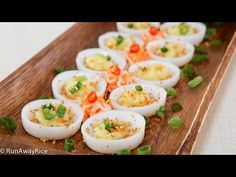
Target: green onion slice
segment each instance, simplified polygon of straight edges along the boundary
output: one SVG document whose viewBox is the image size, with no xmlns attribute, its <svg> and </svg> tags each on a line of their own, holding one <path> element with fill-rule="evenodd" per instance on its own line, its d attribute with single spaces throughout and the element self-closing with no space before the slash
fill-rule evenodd
<svg viewBox="0 0 236 177">
<path fill-rule="evenodd" d="M 9 116 L 5 116 L 1 118 L 0 119 L 0 125 L 4 126 L 5 130 L 11 132 L 13 132 L 16 128 L 16 121 Z"/>
<path fill-rule="evenodd" d="M 74 148 L 75 141 L 72 139 L 65 139 L 64 148 L 66 151 L 71 152 Z"/>
<path fill-rule="evenodd" d="M 203 78 L 200 76 L 195 77 L 193 80 L 192 80 L 188 82 L 189 89 L 190 88 L 195 88 L 199 86 L 199 84 L 200 86 L 203 81 Z"/>
<path fill-rule="evenodd" d="M 129 149 L 124 149 L 117 151 L 117 155 L 131 155 L 131 150 Z"/>
<path fill-rule="evenodd" d="M 137 154 L 140 155 L 151 155 L 152 153 L 151 146 L 149 145 L 144 145 L 140 147 L 137 149 Z"/>
</svg>

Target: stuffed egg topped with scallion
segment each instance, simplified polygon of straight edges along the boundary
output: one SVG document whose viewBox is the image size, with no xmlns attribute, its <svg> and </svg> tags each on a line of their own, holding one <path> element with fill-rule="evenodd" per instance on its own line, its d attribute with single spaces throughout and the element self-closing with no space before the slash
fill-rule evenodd
<svg viewBox="0 0 236 177">
<path fill-rule="evenodd" d="M 192 22 L 166 22 L 168 23 L 163 23 L 161 26 L 161 30 L 163 31 L 164 37 L 168 39 L 172 39 L 176 40 L 176 39 L 185 41 L 197 45 L 201 42 L 203 41 L 205 34 L 206 30 L 206 26 L 202 23 Z"/>
<path fill-rule="evenodd" d="M 133 112 L 124 111 L 118 110 L 114 110 L 110 111 L 106 111 L 101 113 L 96 114 L 85 121 L 82 126 L 81 129 L 85 143 L 87 144 L 89 148 L 97 152 L 107 154 L 112 154 L 116 153 L 119 149 L 133 149 L 137 147 L 137 146 L 141 144 L 144 137 L 145 131 L 145 119 L 140 114 Z"/>
<path fill-rule="evenodd" d="M 148 53 L 151 58 L 154 59 L 170 62 L 178 66 L 182 66 L 190 62 L 193 56 L 194 52 L 194 46 L 190 43 L 182 41 L 174 40 L 160 40 L 156 41 L 153 41 L 149 43 L 148 42 L 147 49 Z"/>
<path fill-rule="evenodd" d="M 134 77 L 134 80 L 139 83 L 152 84 L 165 88 L 170 87 L 172 87 L 176 85 L 180 77 L 180 69 L 175 65 L 171 63 L 167 62 L 160 61 L 154 60 L 150 60 L 148 61 L 140 62 L 133 65 L 129 67 L 129 72 L 133 73 Z"/>
<path fill-rule="evenodd" d="M 141 38 L 130 35 L 125 33 L 115 32 L 107 32 L 99 37 L 98 41 L 100 49 L 101 48 L 111 50 L 116 52 L 123 53 L 128 51 L 131 45 L 136 44 L 140 45 L 138 46 L 143 46 L 144 44 Z"/>
<path fill-rule="evenodd" d="M 147 33 L 151 26 L 154 26 L 158 28 L 160 25 L 160 23 L 158 22 L 117 22 L 117 28 L 119 32 L 121 32 L 129 34 L 138 36 L 142 36 L 143 34 Z"/>
<path fill-rule="evenodd" d="M 75 71 L 67 71 L 59 74 L 53 79 L 52 86 L 53 93 L 54 97 L 61 100 L 70 101 L 78 103 L 80 103 L 83 98 L 88 94 L 93 91 L 95 91 L 99 96 L 103 96 L 104 93 L 106 88 L 106 81 L 97 74 L 95 74 L 83 71 L 79 71 L 73 70 Z"/>
<path fill-rule="evenodd" d="M 76 59 L 77 67 L 78 69 L 94 73 L 104 73 L 109 70 L 110 67 L 115 65 L 122 69 L 124 69 L 126 65 L 126 59 L 123 57 L 113 52 L 107 50 L 96 48 L 92 49 L 88 49 L 81 51 L 78 55 Z"/>
<path fill-rule="evenodd" d="M 148 84 L 129 84 L 131 85 L 127 85 L 120 87 L 119 87 L 112 91 L 109 98 L 114 109 L 123 110 L 127 110 L 139 113 L 143 115 L 144 116 L 151 116 L 155 114 L 156 110 L 158 110 L 161 106 L 165 105 L 167 92 L 166 94 L 166 92 L 163 88 Z"/>
<path fill-rule="evenodd" d="M 76 104 L 62 101 L 54 99 L 48 99 L 43 100 L 39 100 L 33 101 L 25 105 L 21 113 L 22 122 L 23 126 L 27 133 L 28 133 L 35 137 L 45 140 L 55 140 L 64 139 L 69 137 L 73 135 L 79 130 L 82 119 L 84 114 L 80 107 Z"/>
</svg>

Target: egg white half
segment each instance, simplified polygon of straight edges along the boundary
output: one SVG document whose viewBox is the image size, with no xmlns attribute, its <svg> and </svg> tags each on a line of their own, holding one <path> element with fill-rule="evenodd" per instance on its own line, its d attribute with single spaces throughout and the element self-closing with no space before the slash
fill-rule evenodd
<svg viewBox="0 0 236 177">
<path fill-rule="evenodd" d="M 175 35 L 168 34 L 164 31 L 168 28 L 174 25 L 177 25 L 181 23 L 182 22 L 165 22 L 167 23 L 163 23 L 160 28 L 160 29 L 165 32 L 163 33 L 165 38 L 168 39 L 176 40 L 180 40 L 184 41 L 189 42 L 196 45 L 200 44 L 203 40 L 206 32 L 206 27 L 203 23 L 195 22 L 188 22 L 185 24 L 187 24 L 197 29 L 198 29 L 199 32 L 195 34 L 191 35 L 184 36 L 180 35 L 175 36 Z"/>
<path fill-rule="evenodd" d="M 27 133 L 35 137 L 43 139 L 52 140 L 58 140 L 67 138 L 73 135 L 79 130 L 84 114 L 82 110 L 79 106 L 75 104 L 54 99 L 40 99 L 42 100 L 37 100 L 30 102 L 23 107 L 21 114 L 22 123 L 23 127 Z M 30 120 L 31 116 L 32 116 L 30 112 L 34 109 L 35 109 L 41 108 L 41 106 L 47 104 L 50 103 L 57 105 L 58 104 L 63 104 L 67 107 L 70 107 L 74 115 L 74 121 L 71 125 L 67 127 L 63 126 L 59 127 L 51 127 L 45 126 L 35 123 L 34 123 Z"/>
<path fill-rule="evenodd" d="M 82 51 L 78 53 L 76 60 L 77 67 L 80 71 L 81 70 L 93 73 L 99 74 L 103 74 L 107 71 L 98 71 L 90 69 L 85 66 L 85 59 L 90 56 L 96 54 L 102 54 L 106 56 L 108 55 L 111 56 L 111 60 L 115 63 L 122 69 L 124 69 L 126 66 L 126 58 L 121 56 L 122 55 L 118 55 L 115 53 L 114 52 L 103 49 L 97 48 L 90 48 L 92 49 L 87 49 Z"/>
<path fill-rule="evenodd" d="M 62 86 L 68 82 L 68 80 L 69 80 L 75 76 L 86 76 L 88 80 L 89 81 L 93 82 L 98 81 L 98 84 L 96 92 L 98 96 L 103 96 L 105 92 L 107 83 L 106 83 L 105 79 L 104 79 L 98 74 L 91 73 L 83 71 L 74 70 L 72 71 L 67 71 L 59 74 L 53 79 L 52 84 L 52 89 L 54 97 L 61 100 L 68 101 L 76 103 L 80 103 L 82 101 L 80 100 L 72 100 L 67 98 L 60 93 L 60 90 Z"/>
<path fill-rule="evenodd" d="M 148 84 L 152 84 L 163 88 L 166 88 L 175 86 L 178 82 L 180 78 L 180 69 L 175 65 L 171 63 L 162 61 L 152 60 L 148 60 L 150 61 L 139 62 L 129 67 L 129 72 L 134 73 L 137 71 L 138 67 L 143 67 L 158 64 L 165 66 L 168 70 L 173 75 L 170 79 L 162 80 L 153 81 L 151 80 L 145 80 L 135 76 L 134 77 L 135 82 L 140 83 Z"/>
<path fill-rule="evenodd" d="M 137 36 L 141 37 L 143 34 L 147 33 L 149 29 L 131 29 L 126 26 L 125 27 L 125 23 L 128 23 L 126 22 L 118 22 L 116 23 L 117 29 L 118 31 L 123 33 L 127 33 L 128 34 Z M 160 24 L 160 22 L 149 22 L 151 25 L 156 27 L 159 28 Z"/>
<path fill-rule="evenodd" d="M 170 62 L 174 64 L 179 67 L 184 65 L 190 62 L 194 54 L 194 47 L 191 43 L 177 40 L 159 40 L 157 41 L 153 41 L 149 43 L 148 43 L 146 48 L 148 53 L 150 57 L 150 58 L 162 61 L 165 61 Z M 154 54 L 152 49 L 158 47 L 158 46 L 160 47 L 164 45 L 165 45 L 166 42 L 170 42 L 169 43 L 173 42 L 177 42 L 182 43 L 185 47 L 186 51 L 187 51 L 185 55 L 181 56 L 182 57 L 169 58 L 158 56 Z"/>
<path fill-rule="evenodd" d="M 117 110 L 113 110 L 111 111 L 107 111 L 100 113 L 96 114 L 85 121 L 82 125 L 81 130 L 83 137 L 84 140 L 88 147 L 94 151 L 101 153 L 108 154 L 113 154 L 122 149 L 131 149 L 131 150 L 135 148 L 141 144 L 144 137 L 145 131 L 145 120 L 142 115 L 138 114 L 138 113 L 126 111 Z M 136 132 L 134 135 L 124 139 L 114 140 L 103 140 L 97 139 L 87 132 L 86 131 L 86 130 L 94 120 L 102 120 L 106 118 L 115 119 L 117 118 L 118 120 L 127 121 L 131 123 L 132 128 L 140 128 L 140 131 Z"/>
<path fill-rule="evenodd" d="M 155 114 L 155 113 L 160 107 L 161 106 L 165 105 L 167 93 L 166 93 L 165 89 L 162 88 L 154 85 L 146 84 L 131 84 L 129 85 L 124 85 L 126 86 L 119 87 L 112 91 L 109 98 L 111 101 L 112 106 L 114 109 L 131 111 L 136 112 L 143 115 L 144 116 L 151 116 Z M 118 99 L 121 94 L 126 91 L 130 91 L 135 90 L 135 86 L 138 85 L 140 85 L 143 89 L 144 92 L 151 94 L 152 97 L 156 99 L 158 99 L 158 101 L 153 103 L 152 104 L 141 107 L 129 107 L 123 106 L 118 103 Z"/>
</svg>

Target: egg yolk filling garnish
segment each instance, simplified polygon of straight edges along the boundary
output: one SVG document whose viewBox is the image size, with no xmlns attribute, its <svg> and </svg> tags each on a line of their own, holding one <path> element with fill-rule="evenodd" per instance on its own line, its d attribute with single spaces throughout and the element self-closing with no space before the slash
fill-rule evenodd
<svg viewBox="0 0 236 177">
<path fill-rule="evenodd" d="M 121 94 L 118 99 L 118 103 L 123 106 L 130 107 L 141 107 L 149 105 L 155 102 L 156 101 L 151 94 L 144 91 L 140 91 L 135 90 L 131 91 L 126 91 Z"/>
<path fill-rule="evenodd" d="M 137 128 L 132 128 L 130 122 L 127 122 L 116 119 L 112 119 L 106 118 L 101 121 L 97 120 L 95 121 L 86 129 L 87 133 L 91 134 L 94 138 L 102 140 L 113 140 L 124 139 L 134 135 L 136 133 L 141 129 Z"/>
<path fill-rule="evenodd" d="M 195 28 L 194 28 L 186 23 L 181 23 L 177 25 L 174 25 L 166 29 L 166 32 L 171 35 L 184 35 L 182 36 L 192 35 L 198 33 L 198 30 Z"/>
<path fill-rule="evenodd" d="M 95 54 L 86 58 L 85 61 L 85 66 L 90 69 L 98 71 L 106 71 L 112 66 L 116 64 L 112 61 L 111 56 L 107 55 L 108 56 L 101 54 L 97 53 L 99 54 Z"/>
<path fill-rule="evenodd" d="M 132 37 L 129 37 L 120 35 L 116 37 L 112 37 L 106 40 L 105 43 L 106 47 L 114 50 L 124 51 L 126 49 L 134 43 L 134 41 Z"/>
<path fill-rule="evenodd" d="M 61 90 L 61 94 L 65 96 L 66 98 L 75 100 L 80 98 L 86 95 L 92 91 L 95 91 L 97 87 L 98 83 L 96 82 L 92 82 L 88 81 L 87 77 L 85 76 L 76 76 L 72 78 L 66 83 L 66 84 L 62 86 Z"/>
<path fill-rule="evenodd" d="M 137 71 L 134 73 L 136 76 L 137 77 L 145 80 L 158 81 L 166 80 L 172 78 L 173 75 L 172 74 L 165 66 L 158 64 L 154 64 L 156 65 L 142 66 L 138 67 Z"/>
<path fill-rule="evenodd" d="M 187 52 L 184 44 L 179 42 L 166 42 L 166 44 L 162 46 L 159 46 L 153 49 L 153 53 L 158 56 L 168 58 L 175 58 L 180 57 L 186 54 Z"/>
<path fill-rule="evenodd" d="M 73 123 L 74 115 L 71 110 L 70 108 L 66 108 L 63 104 L 56 105 L 48 104 L 44 105 L 38 109 L 31 110 L 32 116 L 30 120 L 35 123 L 45 126 L 52 127 L 59 127 L 64 126 L 68 127 L 69 126 Z"/>
</svg>

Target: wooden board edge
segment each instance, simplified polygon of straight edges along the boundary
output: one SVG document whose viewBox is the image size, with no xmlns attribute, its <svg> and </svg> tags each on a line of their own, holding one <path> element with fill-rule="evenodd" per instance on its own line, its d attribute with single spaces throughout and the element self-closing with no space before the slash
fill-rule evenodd
<svg viewBox="0 0 236 177">
<path fill-rule="evenodd" d="M 207 114 L 207 112 L 210 107 L 212 101 L 217 92 L 219 87 L 221 84 L 224 75 L 235 52 L 236 42 L 236 32 L 235 32 L 229 44 L 221 62 L 217 69 L 216 73 L 208 87 L 204 95 L 201 103 L 197 113 L 196 114 L 191 126 L 183 142 L 178 150 L 176 154 L 179 155 L 188 155 L 192 154 L 192 150 L 196 140 L 199 130 L 200 132 L 201 127 L 203 124 Z M 216 88 L 212 89 L 211 88 L 215 86 L 215 87 Z M 206 97 L 210 97 L 207 100 Z M 217 78 L 221 78 L 219 79 L 217 81 Z M 224 66 L 224 67 L 221 66 L 225 65 Z M 211 90 L 211 92 L 208 91 Z"/>
</svg>

